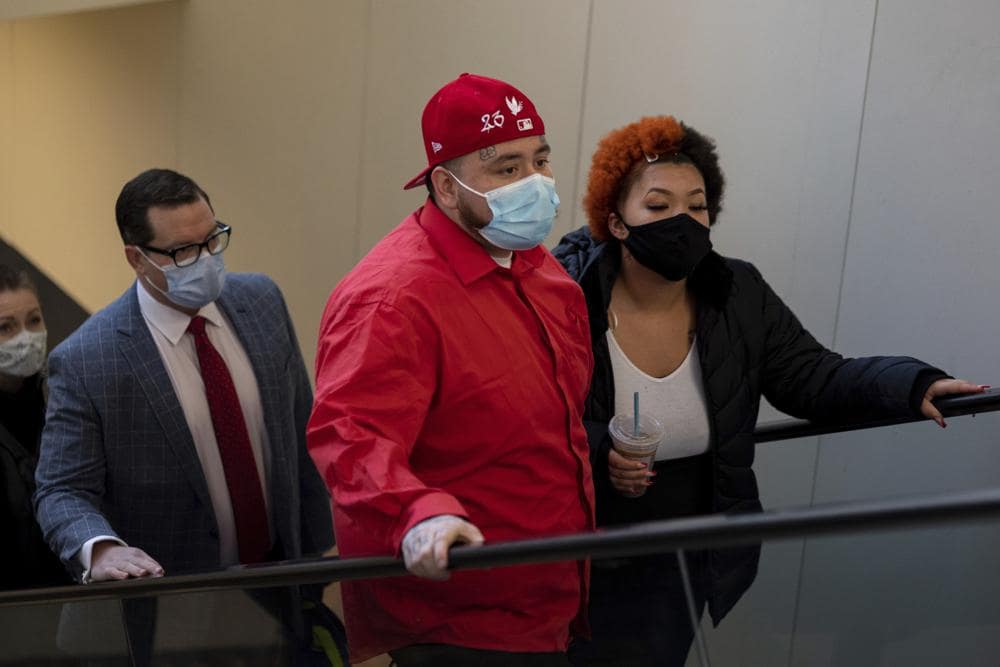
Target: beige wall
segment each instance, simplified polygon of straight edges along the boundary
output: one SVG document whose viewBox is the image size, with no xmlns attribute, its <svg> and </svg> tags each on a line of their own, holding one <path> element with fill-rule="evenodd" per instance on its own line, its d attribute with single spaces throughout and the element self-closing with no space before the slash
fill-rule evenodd
<svg viewBox="0 0 1000 667">
<path fill-rule="evenodd" d="M 232 270 L 265 272 L 274 277 L 286 295 L 310 370 L 321 313 L 332 285 L 356 260 L 355 250 L 366 40 L 367 3 L 357 0 L 338 2 L 315 0 L 291 3 L 235 0 L 181 3 L 180 16 L 181 95 L 179 105 L 178 168 L 194 177 L 211 194 L 219 217 L 234 226 L 234 237 L 226 258 Z"/>
<path fill-rule="evenodd" d="M 10 222 L 10 177 L 13 167 L 12 147 L 13 143 L 13 108 L 11 79 L 13 70 L 13 23 L 6 21 L 0 21 L 0 238 L 6 238 Z"/>
<path fill-rule="evenodd" d="M 0 20 L 43 16 L 99 9 L 104 9 L 144 3 L 152 0 L 0 0 Z"/>
<path fill-rule="evenodd" d="M 0 87 L 3 156 L 0 183 L 4 211 L 0 226 L 2 237 L 44 270 L 87 309 L 97 310 L 119 294 L 129 283 L 130 270 L 124 260 L 114 220 L 114 202 L 123 181 L 149 164 L 172 164 L 176 162 L 177 54 L 177 4 L 160 3 L 113 11 L 88 12 L 66 16 L 0 22 L 0 48 L 5 55 Z"/>
</svg>

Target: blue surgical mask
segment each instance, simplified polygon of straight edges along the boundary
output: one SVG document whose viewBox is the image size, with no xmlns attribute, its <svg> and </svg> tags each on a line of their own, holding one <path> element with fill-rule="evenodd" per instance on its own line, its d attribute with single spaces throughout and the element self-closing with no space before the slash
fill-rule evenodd
<svg viewBox="0 0 1000 667">
<path fill-rule="evenodd" d="M 165 266 L 156 266 L 165 274 L 168 289 L 164 291 L 147 279 L 146 284 L 151 286 L 172 302 L 184 308 L 199 309 L 216 300 L 221 293 L 225 280 L 225 266 L 221 255 L 212 255 L 204 249 L 197 262 L 186 267 L 178 267 L 173 264 Z M 148 256 L 142 253 L 148 260 Z"/>
<path fill-rule="evenodd" d="M 489 224 L 477 231 L 494 246 L 509 250 L 526 250 L 538 246 L 550 232 L 560 201 L 555 189 L 555 180 L 537 173 L 528 177 L 484 193 L 476 191 L 451 174 L 460 185 L 471 192 L 485 198 L 493 216 Z"/>
</svg>

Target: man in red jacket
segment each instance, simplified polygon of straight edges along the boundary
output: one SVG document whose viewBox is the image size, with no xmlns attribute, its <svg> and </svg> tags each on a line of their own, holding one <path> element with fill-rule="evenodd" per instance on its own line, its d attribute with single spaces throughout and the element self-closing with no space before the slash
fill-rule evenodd
<svg viewBox="0 0 1000 667">
<path fill-rule="evenodd" d="M 447 572 L 447 550 L 452 544 L 508 541 L 592 530 L 594 523 L 592 482 L 582 412 L 592 366 L 586 307 L 580 290 L 543 246 L 559 202 L 554 188 L 543 122 L 531 101 L 513 85 L 465 73 L 439 90 L 425 106 L 422 124 L 428 165 L 404 187 L 428 186 L 429 199 L 377 245 L 333 291 L 323 317 L 318 348 L 316 402 L 307 433 L 310 452 L 333 494 L 335 532 L 342 557 L 401 554 L 414 577 L 344 583 L 343 596 L 352 657 L 356 662 L 389 650 L 400 667 L 422 664 L 476 665 L 509 664 L 564 665 L 571 624 L 586 617 L 587 566 L 580 562 L 517 566 L 484 571 Z"/>
</svg>

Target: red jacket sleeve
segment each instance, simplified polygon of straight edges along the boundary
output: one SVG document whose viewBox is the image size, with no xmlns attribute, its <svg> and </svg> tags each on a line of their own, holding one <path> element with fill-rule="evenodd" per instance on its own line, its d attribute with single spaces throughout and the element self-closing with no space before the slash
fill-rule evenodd
<svg viewBox="0 0 1000 667">
<path fill-rule="evenodd" d="M 338 304 L 335 294 L 328 305 L 321 327 L 316 364 L 316 398 L 307 433 L 309 451 L 332 494 L 337 544 L 342 555 L 353 556 L 399 553 L 402 538 L 413 525 L 432 516 L 443 514 L 468 516 L 458 500 L 444 491 L 426 486 L 412 471 L 408 462 L 435 392 L 440 340 L 429 318 L 409 316 L 394 305 L 378 302 Z"/>
</svg>

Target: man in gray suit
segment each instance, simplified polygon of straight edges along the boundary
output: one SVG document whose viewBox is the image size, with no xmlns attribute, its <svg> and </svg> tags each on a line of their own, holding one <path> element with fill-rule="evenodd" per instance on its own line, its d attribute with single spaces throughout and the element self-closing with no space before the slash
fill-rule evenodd
<svg viewBox="0 0 1000 667">
<path fill-rule="evenodd" d="M 37 473 L 36 512 L 47 541 L 71 571 L 84 582 L 179 573 L 322 553 L 333 544 L 329 496 L 306 450 L 305 431 L 313 394 L 282 293 L 270 279 L 260 274 L 226 274 L 221 258 L 233 231 L 217 219 L 207 194 L 190 178 L 169 170 L 155 169 L 144 172 L 125 185 L 116 203 L 116 217 L 126 256 L 138 279 L 121 297 L 96 314 L 52 352 L 49 361 L 49 402 Z"/>
</svg>

